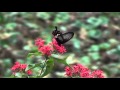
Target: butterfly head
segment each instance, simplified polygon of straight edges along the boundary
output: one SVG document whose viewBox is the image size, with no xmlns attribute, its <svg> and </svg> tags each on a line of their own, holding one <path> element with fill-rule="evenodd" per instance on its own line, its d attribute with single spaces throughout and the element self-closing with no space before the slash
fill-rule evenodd
<svg viewBox="0 0 120 90">
<path fill-rule="evenodd" d="M 56 29 L 58 28 L 55 26 L 55 29 L 52 33 L 55 37 L 56 38 L 62 33 Z"/>
</svg>

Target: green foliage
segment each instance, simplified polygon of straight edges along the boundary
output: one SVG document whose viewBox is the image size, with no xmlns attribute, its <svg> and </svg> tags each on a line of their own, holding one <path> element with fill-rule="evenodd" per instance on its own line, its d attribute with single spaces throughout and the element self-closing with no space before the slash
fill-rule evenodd
<svg viewBox="0 0 120 90">
<path fill-rule="evenodd" d="M 100 30 L 89 30 L 88 32 L 88 36 L 91 37 L 96 38 L 100 38 L 102 33 L 101 32 Z"/>
<path fill-rule="evenodd" d="M 54 61 L 53 58 L 50 58 L 46 63 L 46 67 L 42 75 L 42 77 L 46 76 L 48 74 L 52 71 L 54 65 Z"/>
<path fill-rule="evenodd" d="M 98 52 L 100 49 L 98 45 L 91 45 L 91 46 L 88 50 L 88 51 L 93 52 Z"/>
<path fill-rule="evenodd" d="M 110 44 L 108 43 L 102 43 L 99 45 L 100 49 L 106 49 L 104 50 L 109 49 L 110 49 Z"/>
<path fill-rule="evenodd" d="M 75 38 L 71 40 L 74 42 L 73 44 L 76 49 L 79 49 L 80 47 L 80 40 L 79 40 Z"/>
<path fill-rule="evenodd" d="M 63 75 L 63 72 L 57 71 L 59 67 L 62 71 L 64 66 L 60 66 L 56 68 L 53 68 L 54 64 L 54 62 L 56 62 L 63 65 L 73 64 L 79 62 L 86 65 L 93 69 L 96 69 L 101 68 L 105 73 L 107 77 L 120 77 L 119 72 L 120 74 L 119 67 L 120 69 L 119 63 L 120 65 L 120 47 L 119 42 L 120 36 L 119 38 L 120 22 L 119 24 L 120 18 L 120 12 L 0 12 L 0 65 L 1 71 L 0 75 L 3 77 L 7 77 L 11 75 L 11 71 L 10 69 L 15 61 L 19 61 L 22 63 L 28 63 L 30 67 L 26 70 L 33 68 L 34 72 L 34 75 L 37 74 L 35 73 L 40 74 L 39 72 L 44 66 L 44 60 L 41 56 L 41 53 L 37 52 L 39 50 L 35 47 L 34 42 L 34 40 L 38 37 L 39 37 L 43 38 L 46 42 L 47 43 L 51 42 L 52 38 L 52 34 L 51 34 L 54 29 L 54 26 L 58 26 L 60 31 L 65 32 L 71 31 L 75 34 L 73 38 L 67 43 L 66 44 L 67 50 L 66 54 L 62 55 L 58 55 L 56 54 L 54 55 L 47 61 L 46 66 L 51 68 L 47 69 L 43 68 L 44 74 L 42 73 L 43 76 L 55 74 L 56 72 L 60 74 L 61 72 Z M 81 28 L 85 29 L 85 33 L 81 33 Z M 19 72 L 16 76 L 21 77 L 22 76 Z M 30 76 L 28 77 L 33 78 L 37 77 L 37 76 Z M 38 75 L 39 78 L 41 76 L 39 75 Z M 53 69 L 52 73 L 51 69 Z M 11 76 L 11 78 L 13 77 L 15 76 Z"/>
<path fill-rule="evenodd" d="M 84 64 L 85 65 L 90 65 L 91 60 L 89 56 L 83 56 L 82 58 L 81 56 L 80 62 Z"/>
<path fill-rule="evenodd" d="M 53 59 L 54 57 L 54 60 L 62 64 L 67 65 L 68 65 L 66 59 L 67 61 L 68 56 L 60 58 L 60 56 L 58 55 L 53 54 L 52 57 Z"/>
<path fill-rule="evenodd" d="M 5 27 L 6 30 L 14 30 L 16 28 L 17 24 L 13 22 L 6 24 Z"/>
<path fill-rule="evenodd" d="M 54 24 L 65 23 L 69 20 L 70 17 L 68 12 L 60 12 L 58 13 L 57 14 L 55 18 L 54 23 Z"/>
<path fill-rule="evenodd" d="M 87 19 L 87 22 L 93 26 L 93 27 L 97 27 L 104 24 L 107 24 L 109 20 L 108 19 L 108 18 L 104 16 L 99 16 L 101 17 L 96 18 L 98 17 L 91 17 Z"/>
<path fill-rule="evenodd" d="M 51 13 L 45 12 L 38 12 L 36 15 L 37 17 L 42 19 L 47 20 L 51 17 L 50 14 Z"/>
<path fill-rule="evenodd" d="M 94 60 L 99 60 L 100 58 L 100 56 L 98 52 L 93 52 L 95 53 L 91 53 L 89 54 L 93 61 Z"/>
</svg>

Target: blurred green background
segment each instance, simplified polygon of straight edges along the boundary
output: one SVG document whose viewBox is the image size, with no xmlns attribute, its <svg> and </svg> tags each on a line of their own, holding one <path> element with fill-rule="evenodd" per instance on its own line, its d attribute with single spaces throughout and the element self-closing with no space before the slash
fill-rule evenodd
<svg viewBox="0 0 120 90">
<path fill-rule="evenodd" d="M 102 69 L 105 73 L 106 77 L 111 78 L 115 78 L 120 77 L 120 42 L 119 44 L 120 38 L 120 12 L 0 12 L 0 76 L 1 78 L 6 77 L 10 77 L 11 73 L 10 69 L 16 60 L 22 63 L 33 64 L 31 63 L 39 62 L 40 59 L 37 57 L 31 58 L 27 58 L 27 54 L 32 51 L 33 51 L 35 47 L 34 44 L 34 40 L 38 37 L 39 37 L 43 38 L 46 42 L 47 43 L 51 42 L 52 38 L 52 34 L 51 34 L 54 29 L 54 26 L 57 26 L 59 30 L 63 32 L 67 32 L 71 31 L 75 33 L 74 37 L 68 42 L 64 45 L 67 49 L 67 53 L 63 54 L 63 56 L 67 56 L 68 55 L 67 61 L 69 64 L 80 63 L 88 67 L 93 70 L 98 69 Z M 53 71 L 47 76 L 45 77 L 54 78 L 60 78 L 58 77 L 64 78 L 64 73 L 65 75 L 64 69 L 65 65 L 56 62 Z M 56 55 L 57 58 L 59 59 L 59 55 Z"/>
</svg>

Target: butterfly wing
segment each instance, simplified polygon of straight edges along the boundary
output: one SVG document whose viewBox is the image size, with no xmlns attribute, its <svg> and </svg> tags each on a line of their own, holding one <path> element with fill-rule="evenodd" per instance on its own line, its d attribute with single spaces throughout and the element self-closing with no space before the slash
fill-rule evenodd
<svg viewBox="0 0 120 90">
<path fill-rule="evenodd" d="M 68 32 L 63 34 L 64 43 L 70 40 L 74 35 L 74 33 L 72 32 Z"/>
<path fill-rule="evenodd" d="M 70 40 L 73 36 L 75 34 L 72 32 L 69 32 L 62 34 L 57 37 L 57 41 L 61 44 L 63 44 Z"/>
</svg>

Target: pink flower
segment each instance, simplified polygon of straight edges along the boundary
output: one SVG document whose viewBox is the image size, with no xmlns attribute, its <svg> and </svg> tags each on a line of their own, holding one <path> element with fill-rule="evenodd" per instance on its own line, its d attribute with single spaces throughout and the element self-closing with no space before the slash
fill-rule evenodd
<svg viewBox="0 0 120 90">
<path fill-rule="evenodd" d="M 44 45 L 44 46 L 37 49 L 41 52 L 42 52 L 42 54 L 49 56 L 50 56 L 53 50 L 50 45 Z"/>
<path fill-rule="evenodd" d="M 89 76 L 86 76 L 86 78 L 93 78 L 95 77 L 91 75 L 87 75 Z"/>
<path fill-rule="evenodd" d="M 44 45 L 45 41 L 40 38 L 37 38 L 35 41 L 35 45 L 38 46 L 38 51 L 42 52 L 42 54 L 49 56 L 53 53 L 51 52 L 55 50 L 62 54 L 66 52 L 66 48 L 62 45 L 59 46 L 56 40 L 53 38 L 52 42 L 47 45 Z"/>
<path fill-rule="evenodd" d="M 80 64 L 75 65 L 78 67 L 79 71 L 79 72 L 83 73 L 81 72 L 86 72 L 86 71 L 90 72 L 90 70 L 86 67 Z"/>
<path fill-rule="evenodd" d="M 90 73 L 91 72 L 88 71 L 80 73 L 80 76 L 84 78 L 88 78 L 90 74 Z"/>
<path fill-rule="evenodd" d="M 27 72 L 25 72 L 29 75 L 32 75 L 32 70 L 27 70 Z"/>
<path fill-rule="evenodd" d="M 65 71 L 67 76 L 71 77 L 72 76 L 72 72 L 71 68 L 67 66 L 66 68 L 65 66 Z"/>
<path fill-rule="evenodd" d="M 37 38 L 35 41 L 35 45 L 39 47 L 40 47 L 44 46 L 44 42 L 46 42 L 40 38 Z"/>
<path fill-rule="evenodd" d="M 104 78 L 103 71 L 99 70 L 94 70 L 96 71 L 91 72 L 91 70 L 84 66 L 80 64 L 75 64 L 77 65 L 72 65 L 71 68 L 67 66 L 66 68 L 65 66 L 65 71 L 67 76 L 69 77 L 73 77 L 76 76 L 74 77 L 78 76 L 76 77 L 87 78 Z"/>
<path fill-rule="evenodd" d="M 96 70 L 92 72 L 92 75 L 95 77 L 100 78 L 104 78 L 103 71 L 99 70 Z"/>
<path fill-rule="evenodd" d="M 11 70 L 13 71 L 13 75 L 16 71 L 17 72 L 21 70 L 25 70 L 27 66 L 27 64 L 21 64 L 18 62 L 14 62 L 16 63 L 12 66 Z"/>
<path fill-rule="evenodd" d="M 58 52 L 62 54 L 66 52 L 66 50 L 64 46 L 62 44 L 58 49 L 57 47 Z"/>
<path fill-rule="evenodd" d="M 55 49 L 56 50 L 60 53 L 62 54 L 66 52 L 66 49 L 63 45 L 59 46 L 56 40 L 53 38 L 52 42 L 53 44 L 53 46 Z"/>
<path fill-rule="evenodd" d="M 13 71 L 15 71 L 19 69 L 20 65 L 20 63 L 19 62 L 15 62 L 15 63 L 11 69 Z"/>
<path fill-rule="evenodd" d="M 20 65 L 20 62 L 15 62 L 15 65 Z"/>
<path fill-rule="evenodd" d="M 20 70 L 25 70 L 27 66 L 27 64 L 21 64 L 20 66 Z"/>
<path fill-rule="evenodd" d="M 74 74 L 78 74 L 79 72 L 79 67 L 76 65 L 74 65 L 73 68 L 73 72 Z"/>
</svg>

